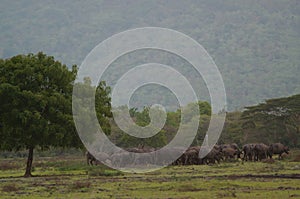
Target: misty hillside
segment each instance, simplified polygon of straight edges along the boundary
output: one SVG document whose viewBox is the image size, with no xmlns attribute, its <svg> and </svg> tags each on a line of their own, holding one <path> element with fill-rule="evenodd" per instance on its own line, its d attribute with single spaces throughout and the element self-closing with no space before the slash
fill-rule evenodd
<svg viewBox="0 0 300 199">
<path fill-rule="evenodd" d="M 246 105 L 255 104 L 265 99 L 292 95 L 300 92 L 300 0 L 256 0 L 250 1 L 246 0 L 234 1 L 213 0 L 175 1 L 168 0 L 162 1 L 135 0 L 115 1 L 76 1 L 66 0 L 61 2 L 57 1 L 39 1 L 35 0 L 19 1 L 12 1 L 6 0 L 1 2 L 0 13 L 0 58 L 6 58 L 19 54 L 42 51 L 70 66 L 74 64 L 80 65 L 87 54 L 100 42 L 114 34 L 132 28 L 154 26 L 175 29 L 188 35 L 200 43 L 208 51 L 221 71 L 224 81 L 228 99 L 228 106 L 229 110 L 238 109 Z"/>
</svg>

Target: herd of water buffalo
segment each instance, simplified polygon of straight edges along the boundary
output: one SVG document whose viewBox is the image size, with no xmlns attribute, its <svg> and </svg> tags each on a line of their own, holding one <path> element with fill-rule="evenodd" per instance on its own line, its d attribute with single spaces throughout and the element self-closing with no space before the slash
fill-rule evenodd
<svg viewBox="0 0 300 199">
<path fill-rule="evenodd" d="M 262 143 L 258 143 L 244 144 L 241 149 L 236 143 L 227 144 L 215 145 L 205 157 L 201 158 L 199 157 L 199 153 L 201 149 L 201 146 L 196 146 L 190 147 L 178 158 L 173 163 L 173 165 L 187 165 L 210 164 L 219 163 L 222 161 L 227 161 L 240 159 L 243 161 L 260 161 L 264 159 L 272 159 L 273 155 L 278 155 L 278 159 L 282 159 L 282 154 L 284 153 L 289 154 L 289 147 L 285 146 L 280 143 L 275 143 L 268 145 Z M 111 160 L 125 164 L 129 164 L 133 161 L 138 161 L 145 165 L 149 160 L 147 154 L 156 150 L 152 148 L 128 148 L 126 153 L 119 153 L 110 155 L 106 154 L 97 155 L 97 159 L 89 152 L 86 153 L 87 160 L 87 164 L 91 165 L 100 163 L 99 159 L 101 159 L 101 162 Z M 139 158 L 131 156 L 132 152 L 136 154 L 145 154 L 144 162 L 140 157 Z M 168 155 L 164 156 L 165 158 L 170 156 L 171 152 Z"/>
<path fill-rule="evenodd" d="M 174 164 L 180 165 L 203 164 L 207 164 L 220 163 L 220 161 L 226 161 L 236 159 L 240 159 L 244 161 L 260 161 L 268 158 L 272 159 L 273 155 L 279 155 L 279 159 L 282 159 L 282 154 L 284 153 L 289 154 L 289 148 L 280 143 L 275 143 L 268 145 L 261 143 L 255 143 L 247 144 L 243 145 L 241 150 L 235 142 L 231 144 L 215 145 L 209 153 L 203 158 L 199 158 L 199 152 L 201 148 L 200 146 L 191 147 L 185 152 L 184 152 L 182 156 L 175 161 Z"/>
</svg>

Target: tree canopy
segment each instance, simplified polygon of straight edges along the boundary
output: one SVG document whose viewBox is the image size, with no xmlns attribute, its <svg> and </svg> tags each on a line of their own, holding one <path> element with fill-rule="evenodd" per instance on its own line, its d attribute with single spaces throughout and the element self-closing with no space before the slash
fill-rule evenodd
<svg viewBox="0 0 300 199">
<path fill-rule="evenodd" d="M 80 141 L 76 133 L 73 121 L 71 105 L 72 91 L 72 86 L 78 68 L 74 65 L 71 71 L 64 65 L 50 57 L 41 52 L 36 54 L 18 55 L 6 60 L 0 60 L 0 148 L 7 150 L 17 150 L 25 148 L 29 150 L 27 165 L 25 176 L 31 176 L 31 169 L 33 154 L 33 149 L 37 147 L 46 148 L 50 146 L 80 146 Z"/>
<path fill-rule="evenodd" d="M 246 129 L 252 128 L 266 130 L 270 136 L 274 137 L 269 139 L 272 140 L 278 141 L 280 140 L 290 145 L 297 146 L 298 144 L 298 139 L 300 136 L 299 126 L 300 118 L 300 94 L 288 97 L 272 99 L 266 100 L 266 102 L 253 106 L 246 107 L 242 115 L 243 124 L 243 128 Z"/>
</svg>

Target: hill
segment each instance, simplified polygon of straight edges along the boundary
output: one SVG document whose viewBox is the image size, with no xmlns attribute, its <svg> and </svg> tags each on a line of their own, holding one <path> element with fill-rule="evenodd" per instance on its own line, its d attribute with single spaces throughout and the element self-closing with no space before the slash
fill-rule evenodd
<svg viewBox="0 0 300 199">
<path fill-rule="evenodd" d="M 174 29 L 182 32 L 190 36 L 203 45 L 213 58 L 222 73 L 227 93 L 229 110 L 239 109 L 246 105 L 255 104 L 265 99 L 285 96 L 300 93 L 300 80 L 299 76 L 300 66 L 300 14 L 300 2 L 296 0 L 280 1 L 281 0 L 227 1 L 218 0 L 156 1 L 149 1 L 145 0 L 137 1 L 130 0 L 102 1 L 44 1 L 28 0 L 26 1 L 2 1 L 0 9 L 0 58 L 6 58 L 19 54 L 41 51 L 53 56 L 57 59 L 70 66 L 74 64 L 80 65 L 85 56 L 100 42 L 113 34 L 132 28 L 148 26 L 156 26 Z"/>
</svg>

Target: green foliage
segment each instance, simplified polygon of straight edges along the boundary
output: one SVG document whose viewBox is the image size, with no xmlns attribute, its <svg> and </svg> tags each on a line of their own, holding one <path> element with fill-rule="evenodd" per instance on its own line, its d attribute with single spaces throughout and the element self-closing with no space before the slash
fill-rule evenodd
<svg viewBox="0 0 300 199">
<path fill-rule="evenodd" d="M 108 118 L 112 116 L 111 109 L 110 87 L 108 87 L 104 81 L 101 81 L 98 86 L 92 86 L 90 77 L 85 77 L 83 83 L 77 82 L 74 86 L 74 91 L 76 88 L 76 92 L 73 92 L 73 109 L 76 113 L 80 113 L 84 115 L 84 117 L 79 117 L 77 121 L 77 128 L 84 128 L 84 131 L 91 132 L 95 132 L 95 129 L 89 129 L 93 128 L 95 123 L 99 123 L 104 133 L 109 134 L 111 130 Z M 97 118 L 94 118 L 93 113 L 95 109 Z M 74 115 L 74 119 L 76 119 L 78 115 Z M 87 138 L 92 140 L 94 138 Z M 95 106 L 93 106 L 93 100 Z"/>
<path fill-rule="evenodd" d="M 136 124 L 143 127 L 148 125 L 150 123 L 150 119 L 149 112 L 150 108 L 148 107 L 144 107 L 142 111 L 140 112 L 136 111 L 134 115 L 132 116 L 135 118 Z"/>
<path fill-rule="evenodd" d="M 175 111 L 168 111 L 165 125 L 156 135 L 149 138 L 138 138 L 134 137 L 122 132 L 113 121 L 111 124 L 112 134 L 109 138 L 119 146 L 124 147 L 134 147 L 143 146 L 160 147 L 164 146 L 172 140 L 176 134 L 179 126 L 181 122 L 181 110 L 179 109 Z M 209 103 L 204 101 L 199 101 L 198 104 L 200 113 L 194 112 L 196 111 L 195 106 L 197 106 L 197 103 L 191 103 L 184 107 L 186 115 L 185 121 L 183 121 L 183 125 L 185 124 L 188 126 L 189 121 L 193 119 L 196 116 L 200 114 L 199 129 L 197 137 L 194 142 L 195 145 L 199 145 L 203 141 L 204 135 L 208 127 L 209 122 L 211 113 L 211 107 Z M 130 108 L 129 113 L 132 119 L 138 126 L 146 126 L 150 123 L 150 119 L 149 114 L 150 107 L 145 107 L 140 111 L 136 108 Z M 128 109 L 125 105 L 124 107 L 119 107 L 119 109 Z"/>
<path fill-rule="evenodd" d="M 199 101 L 198 103 L 199 105 L 200 115 L 206 115 L 210 116 L 211 114 L 211 110 L 212 112 L 211 107 L 211 105 L 206 101 Z"/>
<path fill-rule="evenodd" d="M 108 118 L 112 117 L 111 108 L 111 104 L 110 91 L 111 93 L 110 87 L 108 87 L 104 81 L 101 81 L 97 87 L 96 89 L 95 100 L 95 107 L 98 121 L 101 126 L 101 127 L 106 134 L 109 134 L 111 131 L 110 127 L 109 120 Z"/>
<path fill-rule="evenodd" d="M 243 144 L 249 142 L 247 139 L 245 139 L 240 119 L 242 113 L 237 111 L 235 112 L 230 112 L 226 114 L 226 118 L 223 130 L 221 136 L 219 140 L 219 144 L 230 143 L 236 143 L 241 146 Z M 257 138 L 257 142 L 260 142 L 259 138 Z"/>
<path fill-rule="evenodd" d="M 1 148 L 8 150 L 34 147 L 39 146 L 43 148 L 51 146 L 78 146 L 80 143 L 76 135 L 71 112 L 71 102 L 72 82 L 74 81 L 76 73 L 76 67 L 74 66 L 72 71 L 69 71 L 67 67 L 53 58 L 42 53 L 25 55 L 19 55 L 6 60 L 1 60 L 0 65 L 0 124 Z"/>
<path fill-rule="evenodd" d="M 273 141 L 280 141 L 291 146 L 298 146 L 299 142 L 300 130 L 300 94 L 288 97 L 273 99 L 266 100 L 266 102 L 255 106 L 246 107 L 246 109 L 243 113 L 242 120 L 244 123 L 243 128 L 244 126 L 245 131 L 255 129 L 258 131 L 262 131 L 260 136 L 266 137 Z"/>
<path fill-rule="evenodd" d="M 73 85 L 77 71 L 77 67 L 73 66 L 71 71 L 64 65 L 57 61 L 52 57 L 44 54 L 41 52 L 37 54 L 20 55 L 4 60 L 0 60 L 0 138 L 0 150 L 12 150 L 29 149 L 28 159 L 25 176 L 31 176 L 31 170 L 34 148 L 38 147 L 42 149 L 52 146 L 71 147 L 82 147 L 81 141 L 77 135 L 73 120 L 72 109 L 72 95 Z M 87 77 L 81 87 L 81 91 L 88 93 L 96 88 L 95 101 L 95 106 L 97 117 L 105 132 L 109 133 L 109 121 L 105 118 L 111 116 L 110 96 L 109 98 L 110 89 L 103 81 L 96 87 L 92 87 L 90 81 Z M 82 103 L 87 102 L 83 100 Z"/>
</svg>

